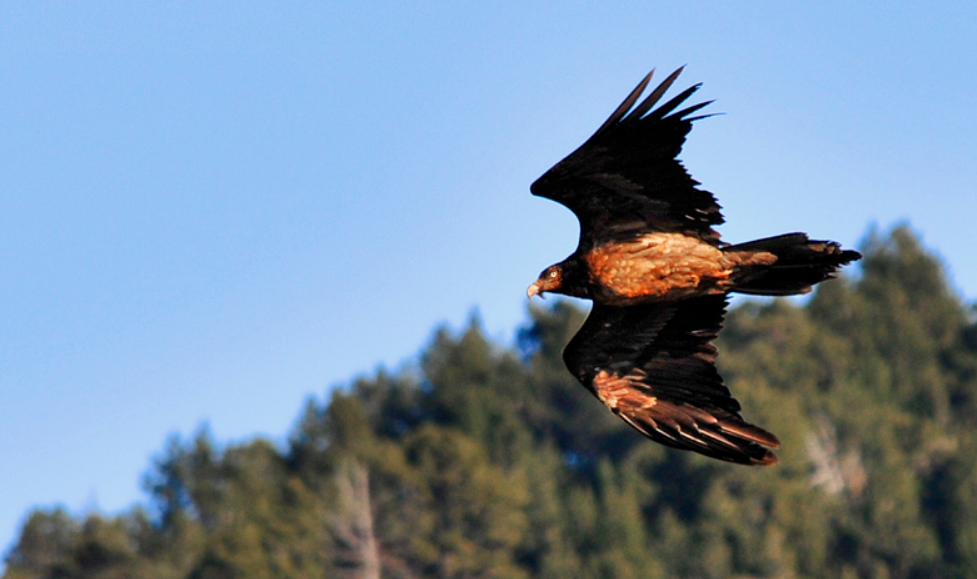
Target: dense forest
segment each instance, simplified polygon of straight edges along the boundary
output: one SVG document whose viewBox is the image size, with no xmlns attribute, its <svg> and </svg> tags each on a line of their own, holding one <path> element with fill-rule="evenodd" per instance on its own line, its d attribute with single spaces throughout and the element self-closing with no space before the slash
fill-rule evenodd
<svg viewBox="0 0 977 579">
<path fill-rule="evenodd" d="M 752 469 L 654 445 L 617 420 L 568 374 L 559 354 L 585 315 L 568 301 L 532 309 L 514 347 L 489 341 L 475 316 L 463 331 L 438 330 L 415 366 L 399 372 L 381 371 L 306 402 L 286 443 L 257 439 L 242 444 L 221 444 L 204 427 L 190 440 L 172 436 L 145 475 L 146 505 L 115 516 L 92 514 L 80 518 L 59 508 L 33 510 L 6 558 L 5 579 L 52 578 L 547 578 L 940 578 L 973 576 L 977 567 L 977 327 L 974 310 L 953 293 L 940 264 L 906 226 L 868 233 L 860 249 L 866 256 L 851 276 L 824 284 L 809 301 L 743 300 L 730 312 L 719 341 L 719 366 L 749 420 L 775 432 L 783 442 L 778 466 Z"/>
</svg>

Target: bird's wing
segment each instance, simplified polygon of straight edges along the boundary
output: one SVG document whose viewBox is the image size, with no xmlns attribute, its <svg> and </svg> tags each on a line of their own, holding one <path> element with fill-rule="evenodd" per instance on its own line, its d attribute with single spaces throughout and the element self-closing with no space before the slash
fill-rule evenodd
<svg viewBox="0 0 977 579">
<path fill-rule="evenodd" d="M 702 297 L 671 303 L 617 307 L 595 304 L 586 322 L 564 351 L 564 359 L 571 372 L 619 417 L 646 436 L 665 445 L 693 451 L 718 459 L 745 464 L 772 464 L 777 462 L 776 456 L 764 447 L 777 448 L 780 442 L 774 435 L 744 421 L 739 413 L 740 406 L 725 386 L 715 366 L 716 350 L 712 343 L 722 325 L 726 307 L 725 295 Z"/>
<path fill-rule="evenodd" d="M 667 78 L 642 101 L 635 105 L 651 78 L 649 73 L 590 139 L 538 179 L 531 187 L 532 194 L 554 200 L 570 208 L 579 219 L 581 227 L 580 243 L 582 248 L 590 248 L 621 235 L 627 236 L 652 231 L 683 232 L 718 245 L 720 236 L 712 227 L 723 222 L 720 207 L 711 193 L 700 188 L 677 159 L 693 121 L 708 115 L 691 116 L 710 102 L 699 103 L 676 111 L 700 86 L 688 88 L 656 109 L 652 109 L 680 73 L 681 68 Z"/>
</svg>

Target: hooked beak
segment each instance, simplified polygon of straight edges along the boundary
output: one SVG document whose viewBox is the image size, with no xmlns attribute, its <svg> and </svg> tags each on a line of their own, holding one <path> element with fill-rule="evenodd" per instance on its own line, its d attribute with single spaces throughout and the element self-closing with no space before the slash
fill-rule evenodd
<svg viewBox="0 0 977 579">
<path fill-rule="evenodd" d="M 541 289 L 538 281 L 531 284 L 527 290 L 527 298 L 530 299 L 534 296 L 538 295 L 542 298 L 544 297 L 543 294 L 544 293 Z"/>
</svg>

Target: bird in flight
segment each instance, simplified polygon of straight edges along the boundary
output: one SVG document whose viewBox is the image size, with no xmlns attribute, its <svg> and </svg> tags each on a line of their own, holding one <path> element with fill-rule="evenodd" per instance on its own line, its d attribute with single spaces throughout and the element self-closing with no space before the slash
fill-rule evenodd
<svg viewBox="0 0 977 579">
<path fill-rule="evenodd" d="M 763 466 L 779 462 L 770 448 L 779 448 L 777 436 L 742 419 L 739 404 L 725 385 L 715 366 L 717 351 L 712 342 L 722 327 L 729 293 L 780 296 L 808 293 L 816 283 L 832 278 L 840 267 L 862 257 L 832 241 L 811 240 L 805 233 L 791 233 L 733 245 L 722 242 L 715 227 L 724 221 L 715 197 L 690 176 L 677 158 L 694 121 L 710 115 L 697 114 L 709 101 L 680 108 L 701 85 L 696 85 L 654 108 L 682 71 L 681 67 L 638 103 L 653 74 L 648 74 L 586 143 L 550 169 L 531 186 L 531 194 L 556 201 L 571 209 L 581 223 L 578 247 L 568 258 L 545 269 L 527 291 L 528 298 L 549 292 L 593 300 L 593 307 L 586 321 L 564 350 L 563 357 L 570 372 L 618 417 L 655 442 L 735 463 Z"/>
</svg>

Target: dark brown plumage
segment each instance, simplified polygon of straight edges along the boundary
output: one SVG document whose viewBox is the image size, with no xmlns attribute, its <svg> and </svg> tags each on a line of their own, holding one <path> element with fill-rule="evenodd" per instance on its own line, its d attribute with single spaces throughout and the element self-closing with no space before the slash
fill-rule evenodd
<svg viewBox="0 0 977 579">
<path fill-rule="evenodd" d="M 588 320 L 564 350 L 564 359 L 571 372 L 612 411 L 644 435 L 660 443 L 736 463 L 769 465 L 778 461 L 770 449 L 780 446 L 776 436 L 741 419 L 739 403 L 730 395 L 715 367 L 716 348 L 711 344 L 722 326 L 729 292 L 763 295 L 789 295 L 809 292 L 815 284 L 833 277 L 839 267 L 862 257 L 856 251 L 844 250 L 835 242 L 810 240 L 805 233 L 792 233 L 736 245 L 724 244 L 713 227 L 724 222 L 716 198 L 691 178 L 677 159 L 693 121 L 709 115 L 695 115 L 708 101 L 677 110 L 700 86 L 693 86 L 653 109 L 680 73 L 677 69 L 636 106 L 652 75 L 648 75 L 589 140 L 534 182 L 531 193 L 565 204 L 580 220 L 580 239 L 576 251 L 565 260 L 546 269 L 527 291 L 529 296 L 551 292 L 594 300 Z"/>
</svg>

